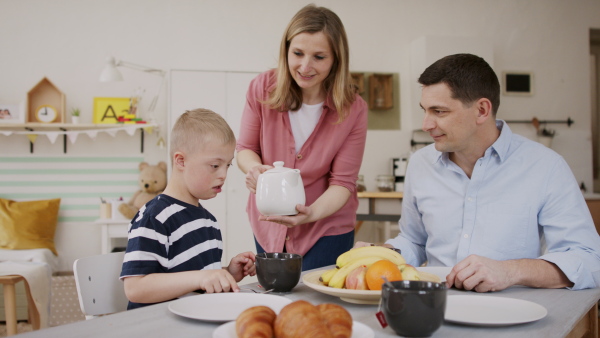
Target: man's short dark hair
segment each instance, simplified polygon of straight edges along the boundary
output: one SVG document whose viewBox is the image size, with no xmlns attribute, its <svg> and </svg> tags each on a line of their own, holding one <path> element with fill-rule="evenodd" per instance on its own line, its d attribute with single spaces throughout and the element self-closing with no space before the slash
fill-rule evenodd
<svg viewBox="0 0 600 338">
<path fill-rule="evenodd" d="M 483 58 L 470 54 L 456 54 L 447 56 L 437 61 L 427 68 L 421 75 L 418 80 L 419 83 L 426 86 L 442 83 L 448 85 L 452 93 L 452 98 L 459 100 L 465 105 L 469 105 L 481 98 L 486 98 L 490 100 L 492 104 L 492 113 L 496 115 L 500 102 L 500 86 L 498 78 L 493 70 L 490 66 Z"/>
</svg>

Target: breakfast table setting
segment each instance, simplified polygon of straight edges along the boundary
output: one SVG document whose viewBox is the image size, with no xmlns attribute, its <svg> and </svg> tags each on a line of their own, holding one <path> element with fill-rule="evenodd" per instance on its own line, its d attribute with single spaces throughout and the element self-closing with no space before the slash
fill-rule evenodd
<svg viewBox="0 0 600 338">
<path fill-rule="evenodd" d="M 391 327 L 382 328 L 376 316 L 380 309 L 379 296 L 373 296 L 371 291 L 337 289 L 328 294 L 323 292 L 323 288 L 329 288 L 318 281 L 318 276 L 332 266 L 303 272 L 297 284 L 291 291 L 282 293 L 266 290 L 258 282 L 242 285 L 243 293 L 201 294 L 79 322 L 22 334 L 21 337 L 166 337 L 235 337 L 235 319 L 245 308 L 258 304 L 271 306 L 276 312 L 291 302 L 304 300 L 313 304 L 331 303 L 343 306 L 351 315 L 354 322 L 352 337 L 398 337 Z M 497 292 L 481 294 L 475 292 L 452 289 L 447 289 L 446 319 L 431 337 L 577 337 L 585 335 L 585 330 L 594 330 L 592 337 L 597 337 L 597 304 L 600 297 L 600 288 L 574 291 L 566 289 L 539 289 L 516 286 Z M 449 268 L 417 268 L 444 277 Z"/>
</svg>

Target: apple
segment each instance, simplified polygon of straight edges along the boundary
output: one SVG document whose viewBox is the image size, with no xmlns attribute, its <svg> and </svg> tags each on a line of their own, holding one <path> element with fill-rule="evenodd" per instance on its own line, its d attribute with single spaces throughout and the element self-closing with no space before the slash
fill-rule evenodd
<svg viewBox="0 0 600 338">
<path fill-rule="evenodd" d="M 367 267 L 366 265 L 362 265 L 355 269 L 350 272 L 347 276 L 345 281 L 345 285 L 346 289 L 362 290 L 366 290 L 368 289 L 365 278 Z"/>
<path fill-rule="evenodd" d="M 409 264 L 402 264 L 398 266 L 402 274 L 404 280 L 420 280 L 419 273 L 417 269 L 413 266 Z"/>
</svg>

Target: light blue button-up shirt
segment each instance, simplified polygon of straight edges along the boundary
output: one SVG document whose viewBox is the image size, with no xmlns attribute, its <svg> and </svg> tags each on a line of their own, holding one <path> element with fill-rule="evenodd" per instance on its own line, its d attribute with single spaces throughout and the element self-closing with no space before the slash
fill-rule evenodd
<svg viewBox="0 0 600 338">
<path fill-rule="evenodd" d="M 540 258 L 556 264 L 574 284 L 573 289 L 600 287 L 600 240 L 584 198 L 576 180 L 565 160 L 551 149 L 513 133 L 503 121 L 497 120 L 496 125 L 502 132 L 496 141 L 476 163 L 470 178 L 444 153 L 437 151 L 432 144 L 418 151 L 410 158 L 406 176 L 399 236 L 386 242 L 400 249 L 408 263 L 418 266 L 427 261 L 429 266 L 453 266 L 470 255 L 474 254 L 497 260 L 529 258 Z"/>
</svg>

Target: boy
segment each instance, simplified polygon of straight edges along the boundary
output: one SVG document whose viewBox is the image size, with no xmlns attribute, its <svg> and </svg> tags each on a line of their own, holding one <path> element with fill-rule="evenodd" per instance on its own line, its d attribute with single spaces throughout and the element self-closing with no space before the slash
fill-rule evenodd
<svg viewBox="0 0 600 338">
<path fill-rule="evenodd" d="M 197 290 L 202 290 L 208 293 L 239 291 L 237 283 L 247 275 L 255 276 L 254 253 L 246 252 L 235 256 L 228 267 L 221 268 L 222 244 L 221 232 L 214 216 L 200 205 L 198 200 L 205 200 L 215 197 L 221 190 L 233 158 L 236 141 L 233 132 L 221 116 L 209 110 L 198 109 L 184 113 L 172 129 L 170 155 L 172 162 L 172 172 L 165 191 L 143 206 L 133 219 L 129 233 L 126 253 L 120 278 L 124 280 L 125 292 L 129 300 L 128 310 L 173 299 Z"/>
</svg>

